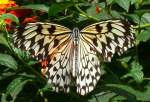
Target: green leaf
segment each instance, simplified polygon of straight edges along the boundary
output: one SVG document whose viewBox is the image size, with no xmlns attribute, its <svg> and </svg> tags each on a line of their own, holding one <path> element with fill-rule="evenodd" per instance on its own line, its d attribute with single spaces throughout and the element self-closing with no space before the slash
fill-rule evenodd
<svg viewBox="0 0 150 102">
<path fill-rule="evenodd" d="M 105 84 L 105 86 L 101 86 L 100 91 L 101 89 L 101 92 L 95 95 L 94 100 L 93 98 L 91 102 L 97 102 L 96 100 L 100 101 L 101 102 L 116 102 L 120 101 L 122 102 L 124 100 L 134 102 L 136 99 L 135 95 L 133 94 L 136 93 L 135 90 L 130 87 L 126 85 L 116 84 Z"/>
<path fill-rule="evenodd" d="M 8 71 L 3 71 L 0 75 L 0 80 L 3 80 L 16 74 L 17 73 L 13 72 L 6 70 Z"/>
<path fill-rule="evenodd" d="M 136 14 L 128 14 L 127 16 L 132 19 L 133 22 L 137 24 L 140 22 L 140 17 Z"/>
<path fill-rule="evenodd" d="M 124 98 L 128 99 L 129 102 L 129 100 L 133 102 L 136 100 L 136 95 L 135 97 L 136 92 L 133 88 L 126 85 L 116 84 L 106 84 L 107 88 L 108 86 L 110 90 L 114 92 L 120 96 L 124 96 Z M 117 100 L 115 98 L 115 96 L 113 100 Z"/>
<path fill-rule="evenodd" d="M 48 83 L 40 90 L 45 91 L 53 90 L 52 89 L 52 85 Z"/>
<path fill-rule="evenodd" d="M 3 93 L 1 95 L 1 102 L 8 102 L 6 99 L 6 97 L 7 95 Z"/>
<path fill-rule="evenodd" d="M 74 5 L 72 4 L 74 3 L 71 3 L 67 2 L 69 3 L 60 3 L 51 5 L 48 12 L 49 17 L 54 16 L 55 16 L 60 12 L 61 12 L 66 9 Z"/>
<path fill-rule="evenodd" d="M 98 6 L 101 7 L 102 11 L 101 9 L 100 13 L 97 13 L 96 10 L 96 6 L 94 5 L 93 5 L 89 8 L 88 8 L 86 12 L 87 12 L 88 15 L 100 20 L 112 19 L 111 18 L 111 17 L 108 13 L 106 9 L 104 9 L 105 7 L 105 3 L 99 3 L 99 5 Z"/>
<path fill-rule="evenodd" d="M 35 10 L 43 11 L 48 13 L 48 11 L 49 7 L 43 4 L 32 4 L 34 5 L 31 4 L 29 5 L 20 6 L 26 8 L 27 8 Z"/>
<path fill-rule="evenodd" d="M 131 5 L 134 4 L 138 3 L 140 1 L 138 0 L 131 0 Z"/>
<path fill-rule="evenodd" d="M 110 13 L 115 19 L 123 19 L 125 18 L 121 15 L 120 14 L 120 13 L 114 10 L 111 10 Z"/>
<path fill-rule="evenodd" d="M 150 13 L 144 13 L 141 18 L 141 23 L 144 24 L 150 23 Z"/>
<path fill-rule="evenodd" d="M 2 18 L 4 20 L 8 18 L 10 18 L 10 19 L 18 24 L 19 24 L 19 20 L 15 15 L 8 13 L 6 13 L 0 16 L 0 18 Z"/>
<path fill-rule="evenodd" d="M 136 82 L 141 83 L 143 80 L 144 74 L 142 70 L 143 70 L 143 68 L 140 64 L 136 62 L 132 62 L 130 71 L 125 75 L 121 78 L 123 78 L 132 77 Z"/>
<path fill-rule="evenodd" d="M 115 0 L 116 3 L 121 7 L 128 12 L 130 4 L 130 0 Z"/>
<path fill-rule="evenodd" d="M 116 60 L 123 62 L 127 62 L 125 63 L 129 62 L 130 58 L 131 60 L 131 56 L 126 56 L 124 57 Z"/>
<path fill-rule="evenodd" d="M 150 5 L 150 0 L 137 0 L 141 3 L 142 1 L 143 5 Z"/>
<path fill-rule="evenodd" d="M 150 96 L 149 98 L 150 94 L 150 80 L 149 83 L 146 85 L 145 86 L 144 91 L 137 94 L 136 92 L 137 98 L 137 100 L 140 100 L 144 102 L 149 102 L 150 100 Z"/>
<path fill-rule="evenodd" d="M 35 65 L 36 64 L 40 62 L 36 60 L 30 60 L 28 63 L 29 66 Z"/>
<path fill-rule="evenodd" d="M 92 102 L 110 102 L 111 99 L 117 95 L 116 93 L 109 91 L 105 92 L 102 92 L 98 94 L 94 95 L 96 96 L 94 97 L 88 101 Z M 98 100 L 99 101 L 97 101 L 97 100 Z"/>
<path fill-rule="evenodd" d="M 27 61 L 30 60 L 31 57 L 29 51 L 25 51 L 17 48 L 12 49 L 16 52 L 15 53 L 23 59 Z"/>
<path fill-rule="evenodd" d="M 93 98 L 88 101 L 92 102 L 123 102 L 121 101 L 125 102 L 123 101 L 128 102 L 126 101 L 133 102 L 138 102 L 136 101 L 145 102 L 149 102 L 150 100 L 150 82 L 144 87 L 143 91 L 136 90 L 128 85 L 114 84 L 106 84 L 105 86 L 101 86 L 101 90 L 103 91 L 97 94 L 95 94 Z"/>
<path fill-rule="evenodd" d="M 5 35 L 0 33 L 0 44 L 5 45 L 7 47 L 9 47 L 9 45 L 5 37 L 3 36 Z"/>
<path fill-rule="evenodd" d="M 108 5 L 113 3 L 115 0 L 106 0 L 106 1 Z"/>
<path fill-rule="evenodd" d="M 11 96 L 12 100 L 12 102 L 14 102 L 14 101 L 17 97 L 17 96 L 23 89 L 25 85 L 29 80 L 25 80 L 25 79 L 20 77 L 15 79 L 8 85 L 8 86 L 6 90 L 6 94 Z"/>
<path fill-rule="evenodd" d="M 7 54 L 4 54 L 0 53 L 0 65 L 2 65 L 12 69 L 15 70 L 17 69 L 17 63 L 13 57 Z"/>
<path fill-rule="evenodd" d="M 137 40 L 145 42 L 150 39 L 150 30 L 143 30 L 145 31 L 141 32 L 142 33 L 137 36 Z"/>
<path fill-rule="evenodd" d="M 126 85 L 116 84 L 107 84 L 106 86 L 110 87 L 110 89 L 115 91 L 116 92 L 120 95 L 124 95 L 123 94 L 126 96 L 128 92 L 128 96 L 129 94 L 134 96 L 131 96 L 132 100 L 136 100 L 134 99 L 132 99 L 136 97 L 137 102 L 138 101 L 146 102 L 150 101 L 150 96 L 149 98 L 150 94 L 150 81 L 145 87 L 143 90 L 145 91 L 143 91 L 135 90 L 135 89 L 131 87 Z"/>
</svg>

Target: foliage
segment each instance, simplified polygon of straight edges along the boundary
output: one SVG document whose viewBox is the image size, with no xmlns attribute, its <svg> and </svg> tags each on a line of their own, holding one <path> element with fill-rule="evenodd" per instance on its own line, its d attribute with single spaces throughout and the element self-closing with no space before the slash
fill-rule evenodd
<svg viewBox="0 0 150 102">
<path fill-rule="evenodd" d="M 49 2 L 45 0 L 22 0 L 22 2 L 16 0 L 16 3 L 21 6 L 6 8 L 8 10 L 4 14 L 0 15 L 0 94 L 1 102 L 24 102 L 26 101 L 47 102 L 51 101 L 60 102 L 60 101 L 67 102 L 124 102 L 129 101 L 134 102 L 138 101 L 142 102 L 146 101 L 150 101 L 150 74 L 149 69 L 150 63 L 150 17 L 150 9 L 147 7 L 150 6 L 150 0 L 101 0 L 96 3 L 92 2 L 88 2 L 85 0 L 49 0 Z M 50 21 L 62 24 L 72 29 L 72 24 L 77 25 L 82 28 L 89 24 L 103 20 L 110 19 L 126 19 L 133 23 L 136 31 L 136 43 L 135 47 L 130 49 L 122 55 L 120 56 L 115 55 L 111 63 L 102 63 L 101 69 L 103 74 L 95 90 L 86 96 L 80 96 L 72 90 L 70 93 L 56 93 L 52 91 L 51 85 L 46 84 L 46 79 L 41 75 L 40 70 L 41 66 L 35 59 L 31 58 L 29 53 L 15 48 L 12 42 L 13 29 L 9 30 L 7 29 L 8 24 L 6 21 L 7 18 L 12 19 L 8 26 L 15 26 L 20 23 L 21 24 L 38 21 Z M 21 10 L 28 11 L 27 14 L 17 14 Z"/>
</svg>

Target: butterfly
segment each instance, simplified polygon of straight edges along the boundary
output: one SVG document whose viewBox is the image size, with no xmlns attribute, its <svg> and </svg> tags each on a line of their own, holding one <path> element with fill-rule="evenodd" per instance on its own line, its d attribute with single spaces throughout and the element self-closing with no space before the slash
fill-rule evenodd
<svg viewBox="0 0 150 102">
<path fill-rule="evenodd" d="M 41 62 L 46 61 L 47 62 L 45 67 L 42 71 L 48 80 L 48 83 L 52 84 L 53 88 L 56 92 L 64 91 L 65 92 L 70 92 L 70 87 L 72 82 L 75 82 L 76 89 L 78 94 L 85 95 L 92 91 L 96 85 L 99 80 L 101 75 L 100 67 L 100 63 L 99 56 L 104 61 L 110 62 L 114 54 L 116 53 L 120 55 L 129 48 L 134 47 L 134 39 L 135 39 L 133 26 L 128 22 L 124 20 L 107 20 L 96 23 L 92 24 L 80 30 L 76 27 L 72 30 L 64 26 L 58 24 L 52 23 L 42 23 L 44 22 L 29 23 L 25 26 L 20 26 L 15 32 L 13 36 L 16 47 L 26 50 L 32 53 L 32 56 Z"/>
</svg>

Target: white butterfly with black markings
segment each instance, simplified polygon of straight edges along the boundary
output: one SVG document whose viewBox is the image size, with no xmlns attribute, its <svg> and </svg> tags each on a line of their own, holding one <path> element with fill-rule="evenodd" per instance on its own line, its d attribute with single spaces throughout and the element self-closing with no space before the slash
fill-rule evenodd
<svg viewBox="0 0 150 102">
<path fill-rule="evenodd" d="M 42 72 L 48 79 L 48 83 L 51 83 L 53 85 L 53 89 L 57 92 L 61 91 L 68 92 L 70 91 L 70 85 L 72 81 L 75 81 L 78 94 L 84 95 L 92 91 L 96 85 L 101 76 L 100 67 L 100 61 L 98 56 L 101 56 L 104 61 L 110 62 L 112 57 L 113 57 L 114 53 L 121 54 L 129 48 L 134 47 L 134 31 L 132 26 L 130 23 L 123 20 L 109 20 L 105 21 L 102 21 L 88 26 L 80 30 L 77 27 L 72 30 L 64 26 L 52 23 L 45 23 L 39 22 L 33 23 L 29 23 L 24 27 L 20 26 L 15 32 L 13 38 L 14 36 L 14 42 L 17 47 L 23 49 L 27 50 L 32 53 L 33 57 L 37 58 L 40 61 L 48 62 L 43 70 L 42 68 Z"/>
</svg>

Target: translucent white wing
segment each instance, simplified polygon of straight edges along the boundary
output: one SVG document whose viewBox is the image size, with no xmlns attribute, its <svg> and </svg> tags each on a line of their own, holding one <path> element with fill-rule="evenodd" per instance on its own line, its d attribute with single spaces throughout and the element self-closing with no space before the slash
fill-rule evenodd
<svg viewBox="0 0 150 102">
<path fill-rule="evenodd" d="M 120 20 L 107 20 L 109 21 L 104 21 L 90 25 L 81 30 L 81 34 L 79 47 L 80 53 L 79 55 L 80 59 L 80 66 L 78 70 L 77 81 L 76 79 L 77 87 L 77 92 L 81 94 L 82 95 L 84 95 L 92 91 L 96 85 L 101 76 L 100 69 L 100 62 L 98 58 L 98 56 L 102 57 L 104 61 L 111 61 L 111 59 L 116 51 L 119 55 L 121 54 L 129 48 L 133 46 L 134 44 L 134 32 L 132 26 L 127 22 Z"/>
<path fill-rule="evenodd" d="M 98 81 L 100 78 L 100 62 L 97 56 L 97 52 L 91 47 L 94 47 L 90 45 L 86 40 L 82 39 L 82 38 L 81 36 L 79 47 L 79 66 L 81 67 L 79 67 L 76 81 L 77 85 L 77 92 L 81 94 L 82 95 L 84 95 L 92 91 L 96 85 Z"/>
<path fill-rule="evenodd" d="M 49 23 L 35 22 L 37 23 L 29 23 L 24 27 L 25 26 L 20 26 L 15 32 L 13 36 L 14 38 L 14 42 L 17 47 L 28 51 L 32 53 L 33 57 L 37 58 L 40 62 L 41 61 L 45 59 L 55 50 L 59 50 L 60 47 L 70 39 L 70 33 L 71 33 L 70 29 L 67 28 L 63 26 L 57 24 Z"/>
<path fill-rule="evenodd" d="M 60 46 L 59 51 L 58 48 L 53 51 L 54 52 L 49 55 L 49 58 L 47 58 L 49 63 L 46 69 L 43 69 L 47 71 L 46 72 L 45 74 L 48 80 L 48 83 L 51 83 L 53 85 L 53 89 L 57 92 L 63 91 L 65 92 L 69 92 L 70 90 L 70 84 L 72 76 L 72 62 L 73 58 L 72 54 L 73 46 L 72 46 L 73 44 L 71 39 L 70 39 L 65 42 L 67 43 L 62 43 L 64 44 Z"/>
<path fill-rule="evenodd" d="M 71 58 L 71 48 L 73 51 L 72 44 L 72 40 L 70 36 L 71 30 L 63 26 L 55 24 L 49 23 L 44 23 L 38 22 L 36 23 L 30 23 L 24 27 L 19 27 L 16 31 L 14 35 L 14 42 L 17 47 L 22 49 L 27 50 L 32 53 L 33 57 L 37 58 L 40 61 L 44 61 L 45 59 L 48 63 L 47 67 L 46 68 L 42 70 L 45 74 L 48 79 L 48 82 L 52 84 L 53 85 L 53 89 L 57 92 L 61 91 L 68 92 L 69 92 L 69 86 L 71 78 L 70 76 L 71 71 L 70 69 L 72 68 L 71 63 L 72 59 Z"/>
<path fill-rule="evenodd" d="M 135 39 L 134 35 L 134 31 L 132 25 L 128 24 L 130 23 L 122 20 L 106 20 L 108 21 L 104 21 L 90 25 L 86 27 L 82 30 L 81 31 L 83 39 L 87 41 L 87 43 L 91 45 L 94 50 L 99 53 L 100 56 L 104 58 L 102 59 L 105 61 L 111 61 L 111 59 L 113 56 L 115 52 L 120 55 L 121 54 L 129 48 L 131 48 L 134 44 L 134 39 Z"/>
</svg>

